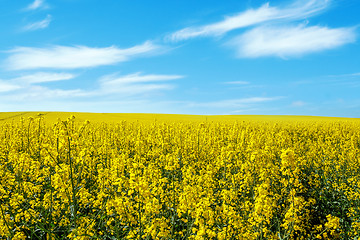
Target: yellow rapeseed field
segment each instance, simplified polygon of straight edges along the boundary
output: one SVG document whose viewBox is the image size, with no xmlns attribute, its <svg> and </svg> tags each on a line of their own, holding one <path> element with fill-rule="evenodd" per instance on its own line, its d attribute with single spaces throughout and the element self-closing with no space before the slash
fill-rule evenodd
<svg viewBox="0 0 360 240">
<path fill-rule="evenodd" d="M 360 237 L 360 119 L 280 116 L 221 116 L 69 113 L 44 112 L 39 114 L 34 112 L 16 113 L 0 113 L 0 239 L 220 239 L 356 239 Z"/>
</svg>

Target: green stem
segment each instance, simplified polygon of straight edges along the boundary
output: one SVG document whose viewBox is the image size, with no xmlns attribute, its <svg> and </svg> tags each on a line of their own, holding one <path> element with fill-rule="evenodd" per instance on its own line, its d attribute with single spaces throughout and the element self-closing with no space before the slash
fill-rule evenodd
<svg viewBox="0 0 360 240">
<path fill-rule="evenodd" d="M 11 236 L 12 239 L 14 235 L 15 234 L 13 234 L 7 221 L 6 220 L 2 206 L 2 204 L 0 204 L 0 205 L 2 216 L 7 228 L 8 228 L 8 230 Z"/>
</svg>

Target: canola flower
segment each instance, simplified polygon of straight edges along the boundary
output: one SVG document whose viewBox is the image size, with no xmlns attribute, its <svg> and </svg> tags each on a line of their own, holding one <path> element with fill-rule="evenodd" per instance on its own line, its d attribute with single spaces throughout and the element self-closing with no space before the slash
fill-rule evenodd
<svg viewBox="0 0 360 240">
<path fill-rule="evenodd" d="M 360 237 L 360 122 L 355 120 L 303 121 L 218 121 L 200 122 L 196 121 L 144 122 L 94 123 L 87 121 L 79 124 L 74 116 L 51 124 L 45 122 L 42 115 L 16 121 L 0 123 L 0 239 L 216 239 L 356 239 Z"/>
</svg>

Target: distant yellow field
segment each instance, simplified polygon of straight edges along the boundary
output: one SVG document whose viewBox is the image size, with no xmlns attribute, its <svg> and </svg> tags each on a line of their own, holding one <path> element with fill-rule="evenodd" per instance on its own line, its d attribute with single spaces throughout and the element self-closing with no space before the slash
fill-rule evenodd
<svg viewBox="0 0 360 240">
<path fill-rule="evenodd" d="M 254 121 L 286 121 L 288 120 L 293 121 L 304 120 L 327 121 L 341 120 L 342 121 L 357 121 L 360 119 L 354 118 L 319 117 L 309 116 L 263 115 L 191 115 L 169 114 L 155 114 L 133 113 L 97 113 L 75 112 L 0 112 L 0 122 L 7 122 L 18 121 L 22 118 L 34 117 L 36 118 L 42 115 L 47 122 L 52 123 L 57 122 L 58 119 L 65 120 L 72 115 L 76 116 L 76 122 L 82 122 L 86 120 L 93 122 L 115 123 L 123 121 L 129 121 L 133 122 L 137 121 L 142 122 L 153 122 L 157 121 L 162 122 L 185 121 L 207 122 L 218 121 L 245 121 L 249 120 Z"/>
</svg>

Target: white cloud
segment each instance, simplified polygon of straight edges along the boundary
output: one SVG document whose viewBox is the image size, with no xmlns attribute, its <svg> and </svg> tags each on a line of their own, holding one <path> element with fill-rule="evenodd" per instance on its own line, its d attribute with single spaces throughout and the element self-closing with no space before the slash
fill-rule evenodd
<svg viewBox="0 0 360 240">
<path fill-rule="evenodd" d="M 233 16 L 227 16 L 223 21 L 197 27 L 188 27 L 175 32 L 169 35 L 167 38 L 173 41 L 177 41 L 204 36 L 220 36 L 232 30 L 246 27 L 266 22 L 277 20 L 291 20 L 302 19 L 321 12 L 329 6 L 329 0 L 297 0 L 292 4 L 284 8 L 272 7 L 267 3 L 256 9 L 250 9 L 244 12 L 239 13 Z"/>
<path fill-rule="evenodd" d="M 47 15 L 47 17 L 43 20 L 37 22 L 31 23 L 27 25 L 24 27 L 23 28 L 24 31 L 32 31 L 46 28 L 48 27 L 50 23 L 52 18 L 51 15 Z"/>
<path fill-rule="evenodd" d="M 10 92 L 15 90 L 19 90 L 17 94 L 21 94 L 23 95 L 25 94 L 20 92 L 23 91 L 27 91 L 32 92 L 34 88 L 35 89 L 41 88 L 41 86 L 37 86 L 33 84 L 35 84 L 64 80 L 68 80 L 77 77 L 73 74 L 65 73 L 53 73 L 39 72 L 33 74 L 25 75 L 15 78 L 4 80 L 0 80 L 0 92 Z"/>
<path fill-rule="evenodd" d="M 229 82 L 225 82 L 225 84 L 236 85 L 246 85 L 250 83 L 246 81 L 231 81 Z"/>
<path fill-rule="evenodd" d="M 13 79 L 13 81 L 18 82 L 30 84 L 37 83 L 51 82 L 55 81 L 68 80 L 76 77 L 76 75 L 68 73 L 55 73 L 41 72 L 37 72 L 37 73 L 26 75 L 16 78 Z"/>
<path fill-rule="evenodd" d="M 7 81 L 0 80 L 0 92 L 2 93 L 6 92 L 10 92 L 21 88 L 20 86 L 14 84 Z"/>
<path fill-rule="evenodd" d="M 308 27 L 304 25 L 297 25 L 299 26 L 283 27 L 272 27 L 268 26 L 255 28 L 231 40 L 228 44 L 231 46 L 236 48 L 238 57 L 253 58 L 267 56 L 276 56 L 284 58 L 294 56 L 299 56 L 310 53 L 335 48 L 355 41 L 356 37 L 354 28 L 339 28 L 333 29 L 325 27 L 316 26 Z"/>
<path fill-rule="evenodd" d="M 177 114 L 183 113 L 176 107 L 167 102 L 160 102 L 153 100 L 97 100 L 99 99 L 94 100 L 90 99 L 73 101 L 59 98 L 57 99 L 50 99 L 46 101 L 31 100 L 23 102 L 20 105 L 18 101 L 0 101 L 0 107 L 1 111 L 6 111 L 10 112 L 19 111 L 41 111 L 46 112 L 50 111 L 77 112 L 81 111 L 81 112 L 120 113 L 179 113 Z M 0 99 L 1 100 L 1 94 Z"/>
<path fill-rule="evenodd" d="M 335 75 L 328 75 L 328 77 L 338 78 L 345 77 L 356 77 L 360 76 L 360 72 L 356 72 L 356 73 L 343 74 Z"/>
<path fill-rule="evenodd" d="M 104 83 L 114 85 L 120 84 L 137 83 L 154 82 L 161 81 L 165 81 L 183 78 L 183 76 L 179 75 L 158 75 L 156 74 L 142 75 L 140 71 L 136 73 L 117 77 L 114 79 L 111 78 L 115 76 L 113 75 L 109 75 L 102 78 L 101 81 Z"/>
<path fill-rule="evenodd" d="M 122 93 L 128 95 L 132 95 L 147 92 L 158 90 L 168 90 L 173 88 L 173 85 L 170 84 L 160 83 L 157 82 L 161 82 L 173 80 L 183 78 L 183 76 L 179 75 L 159 75 L 157 74 L 143 75 L 140 73 L 131 74 L 122 76 L 113 75 L 115 74 L 105 76 L 100 79 L 101 92 L 110 93 Z"/>
<path fill-rule="evenodd" d="M 54 46 L 45 48 L 18 47 L 8 52 L 11 54 L 5 61 L 5 66 L 10 70 L 39 69 L 39 68 L 70 69 L 92 67 L 115 64 L 115 63 L 127 61 L 131 58 L 136 56 L 153 52 L 160 49 L 160 47 L 148 41 L 143 44 L 125 49 L 121 49 L 114 46 L 103 48 L 94 48 L 83 46 L 76 46 L 72 47 L 66 46 Z"/>
<path fill-rule="evenodd" d="M 216 101 L 212 102 L 200 103 L 191 103 L 190 105 L 193 107 L 200 107 L 229 108 L 247 107 L 252 106 L 255 104 L 261 103 L 278 100 L 284 97 L 250 97 L 248 98 L 235 99 Z"/>
<path fill-rule="evenodd" d="M 292 106 L 297 107 L 301 107 L 305 105 L 306 105 L 306 103 L 302 101 L 294 101 L 293 103 L 292 101 Z"/>
<path fill-rule="evenodd" d="M 46 7 L 45 1 L 43 0 L 34 0 L 34 2 L 29 5 L 28 6 L 26 9 L 27 10 L 35 10 L 37 9 Z"/>
<path fill-rule="evenodd" d="M 75 75 L 68 73 L 52 73 L 40 72 L 32 74 L 22 76 L 8 80 L 0 80 L 0 92 L 6 93 L 6 95 L 0 96 L 0 101 L 11 102 L 32 102 L 65 100 L 72 101 L 75 97 L 77 100 L 82 99 L 86 99 L 90 101 L 102 101 L 102 99 L 126 100 L 128 98 L 142 100 L 146 98 L 146 94 L 162 90 L 174 89 L 174 86 L 163 82 L 183 78 L 183 76 L 177 75 L 144 74 L 138 73 L 120 76 L 114 74 L 105 76 L 98 80 L 99 87 L 90 90 L 80 89 L 62 89 L 47 87 L 39 85 L 40 83 L 48 82 L 72 79 Z"/>
<path fill-rule="evenodd" d="M 92 92 L 88 92 L 80 89 L 71 89 L 67 90 L 59 89 L 54 89 L 37 85 L 31 85 L 26 88 L 27 89 L 23 88 L 15 93 L 10 95 L 6 96 L 6 100 L 8 101 L 23 102 L 32 101 L 30 102 L 37 101 L 47 101 L 51 99 L 63 99 L 63 100 L 71 98 L 84 97 L 93 95 L 93 93 Z"/>
</svg>

